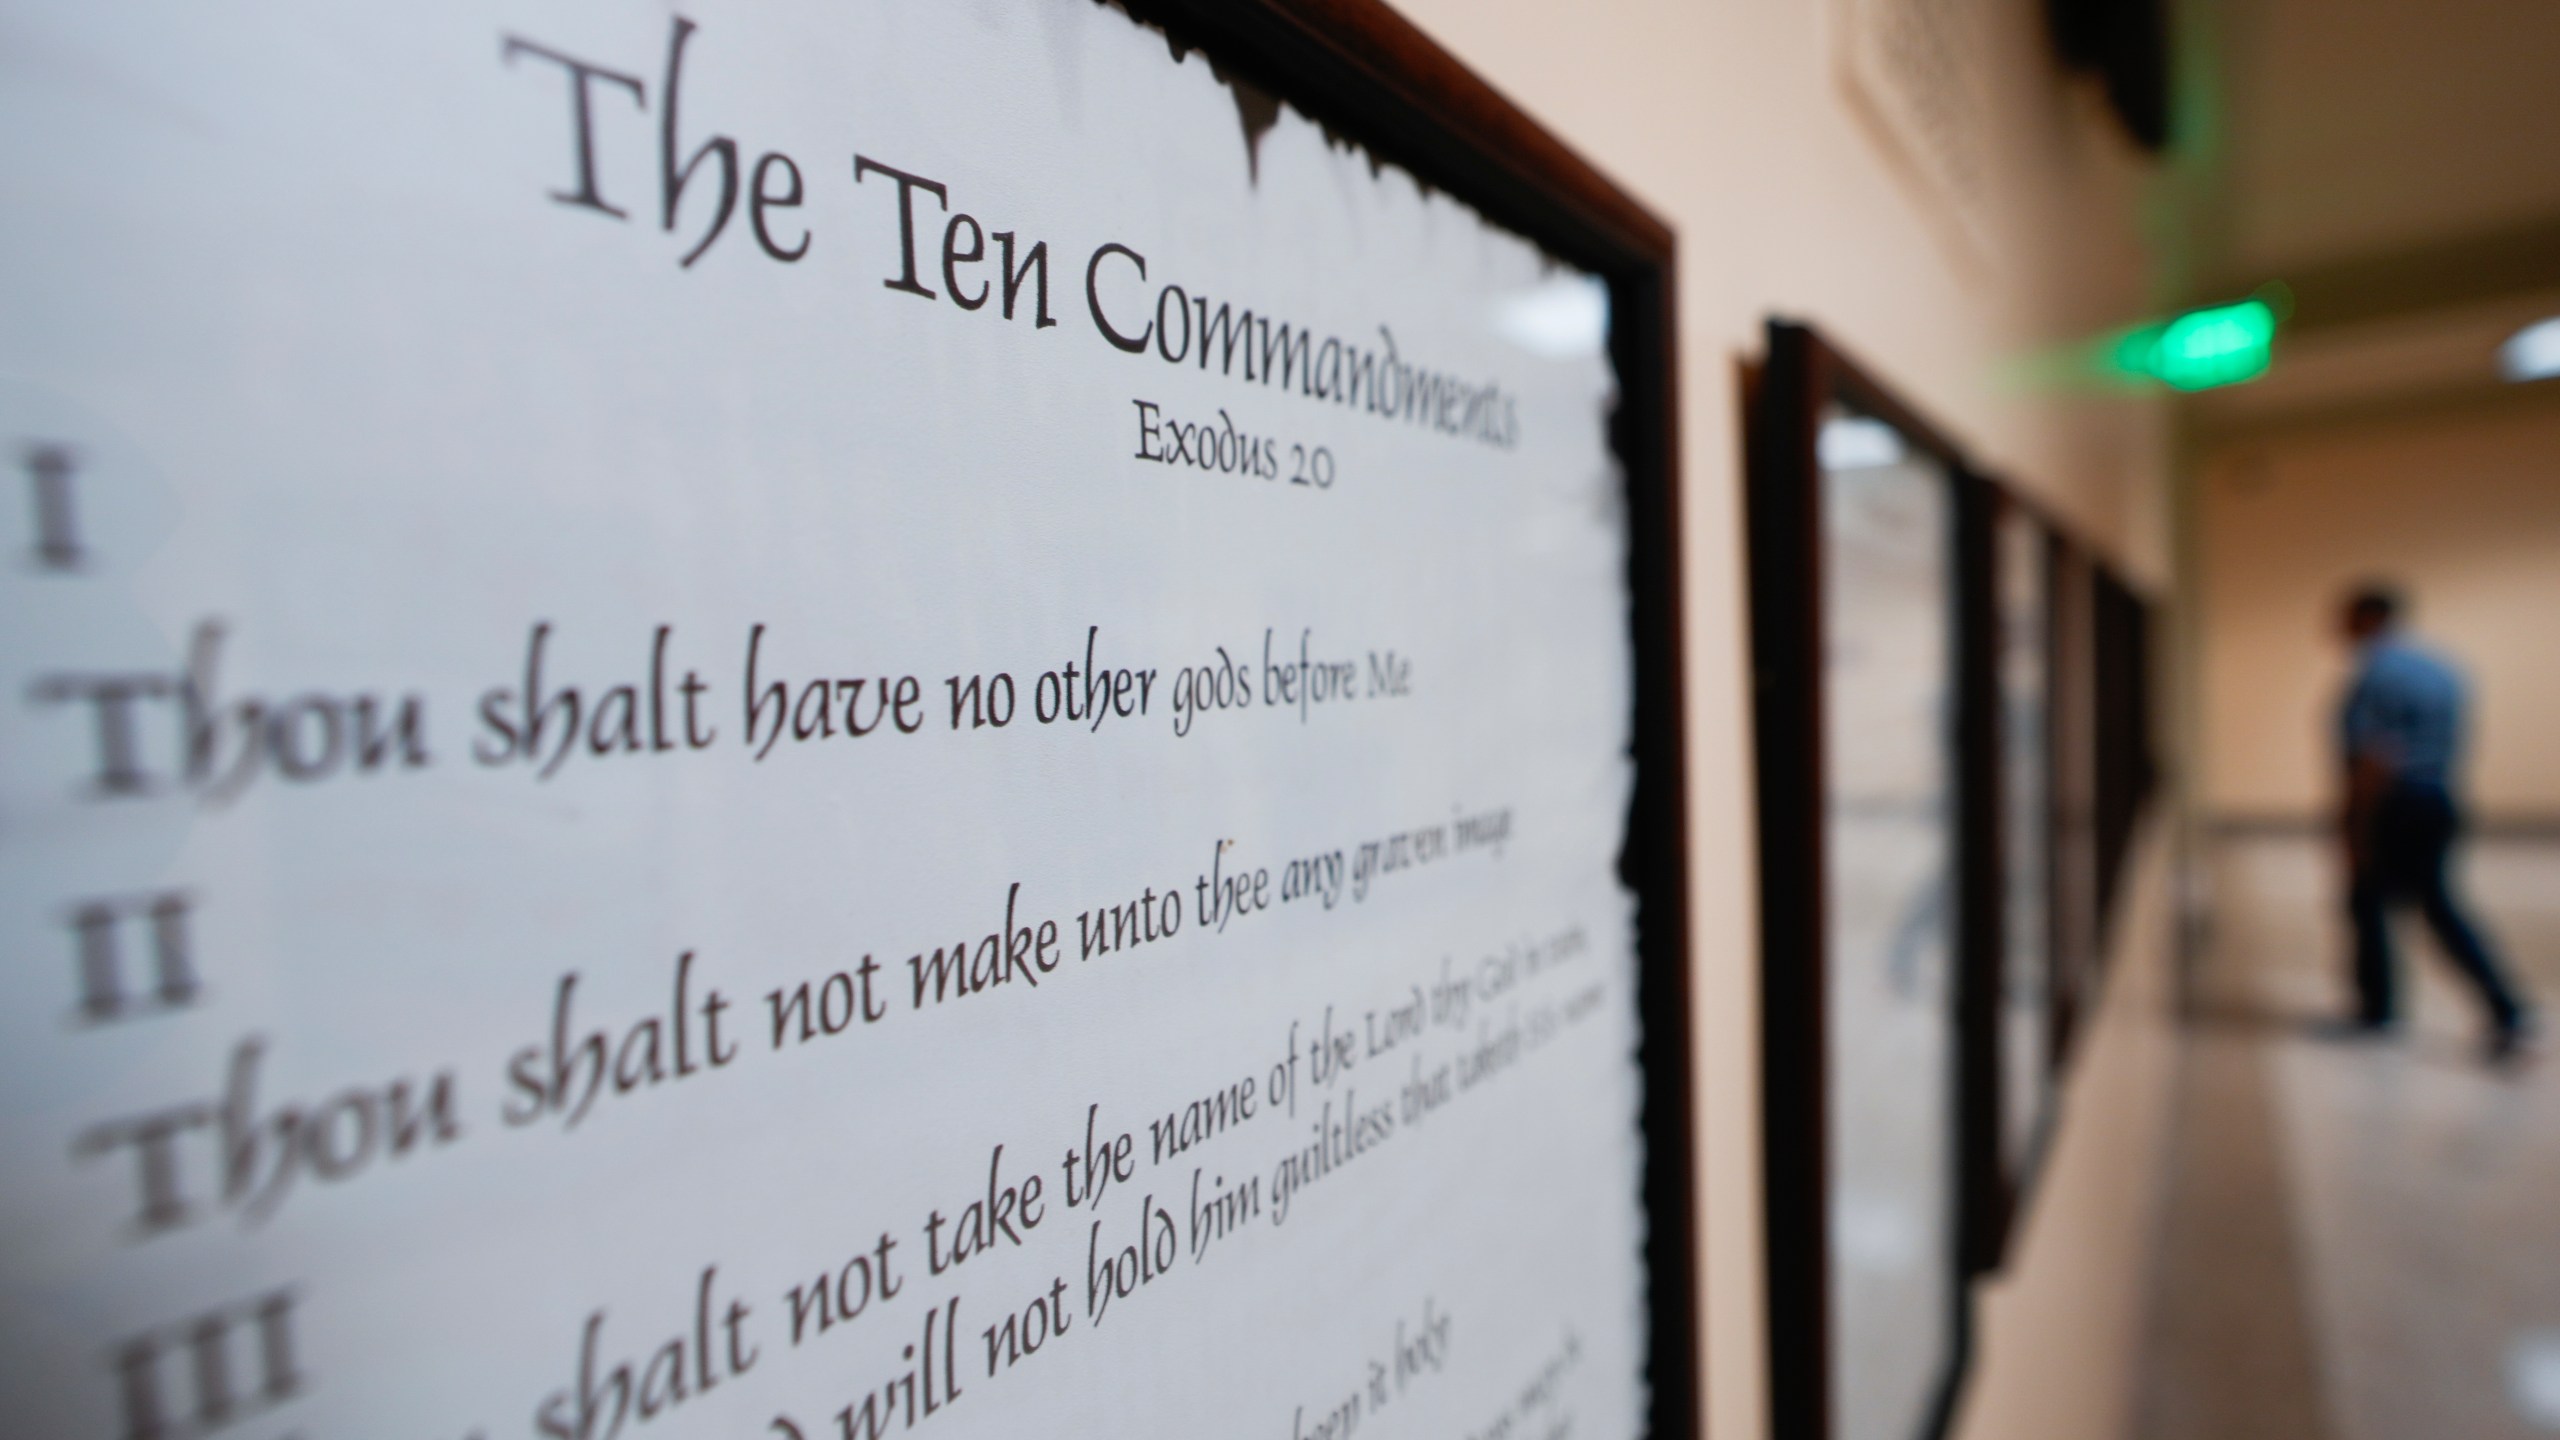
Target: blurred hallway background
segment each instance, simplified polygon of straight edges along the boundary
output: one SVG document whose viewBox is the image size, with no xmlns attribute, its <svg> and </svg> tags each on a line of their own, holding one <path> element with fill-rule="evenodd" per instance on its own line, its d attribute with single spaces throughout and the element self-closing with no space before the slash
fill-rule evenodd
<svg viewBox="0 0 2560 1440">
<path fill-rule="evenodd" d="M 2277 280 L 2294 303 L 2266 377 L 2180 401 L 2187 459 L 2180 603 L 2186 608 L 2189 938 L 2181 975 L 2182 1054 L 2133 1433 L 2145 1440 L 2501 1440 L 2560 1433 L 2560 1073 L 2546 1035 L 2560 987 L 2560 381 L 2531 375 L 2532 328 L 2560 311 L 2560 7 L 2495 0 L 2243 0 L 2191 18 L 2214 71 L 2215 115 L 2183 211 L 2192 299 L 2222 299 Z M 2340 865 L 2331 829 L 2339 779 L 2329 722 L 2349 664 L 2328 628 L 2346 587 L 2372 575 L 2397 579 L 2415 600 L 2412 629 L 2466 666 L 2476 686 L 2469 777 L 2475 829 L 2461 881 L 2546 1016 L 2544 1054 L 2512 1073 L 2483 1066 L 2479 1007 L 2410 918 L 2401 929 L 2407 1025 L 2396 1041 L 2341 1040 L 2318 1029 L 2350 1009 Z"/>
</svg>

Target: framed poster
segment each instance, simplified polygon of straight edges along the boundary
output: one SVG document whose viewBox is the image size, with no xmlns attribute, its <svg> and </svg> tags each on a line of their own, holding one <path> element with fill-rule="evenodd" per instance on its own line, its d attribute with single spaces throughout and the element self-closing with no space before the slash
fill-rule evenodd
<svg viewBox="0 0 2560 1440">
<path fill-rule="evenodd" d="M 2074 1052 L 2083 1017 L 2095 1005 L 2100 981 L 2099 863 L 2097 821 L 2095 563 L 2087 549 L 2059 533 L 2052 539 L 2048 735 L 2053 790 L 2050 846 L 2055 1064 L 2066 1065 Z"/>
<path fill-rule="evenodd" d="M 2099 923 L 2102 935 L 2111 931 L 2140 818 L 2158 780 L 2153 736 L 2151 653 L 2152 608 L 2139 591 L 2110 566 L 2097 570 L 2093 598 L 2095 818 Z"/>
<path fill-rule="evenodd" d="M 1969 949 L 1965 1087 L 1969 1249 L 1975 1269 L 1996 1269 L 2004 1258 L 2051 1127 L 2058 1091 L 2055 874 L 2052 698 L 2053 532 L 2032 510 L 1996 482 L 1983 480 L 1971 539 L 1980 602 L 1966 633 L 1983 637 L 1967 670 L 1987 730 L 1974 770 L 1984 778 L 1967 798 L 1979 811 L 1968 823 L 1981 864 L 1977 906 L 1981 920 Z"/>
<path fill-rule="evenodd" d="M 1959 730 L 1958 519 L 1970 486 L 1956 448 L 1809 328 L 1773 322 L 1758 395 L 1749 498 L 1764 938 L 1765 1072 L 1773 1430 L 1811 1440 L 1915 1440 L 1941 1433 L 1951 1412 L 1968 1345 L 1961 1229 L 1958 1032 L 1966 861 L 1959 807 L 1964 768 Z"/>
<path fill-rule="evenodd" d="M 623 1440 L 712 1433 L 800 1440 L 1040 1434 L 1696 1433 L 1695 1255 L 1684 950 L 1669 230 L 1377 4 L 693 0 L 681 10 L 596 0 L 73 6 L 6 0 L 0 450 L 22 502 L 2 509 L 0 920 L 16 963 L 0 988 L 0 1388 L 27 1434 L 147 1440 L 346 1434 Z"/>
</svg>

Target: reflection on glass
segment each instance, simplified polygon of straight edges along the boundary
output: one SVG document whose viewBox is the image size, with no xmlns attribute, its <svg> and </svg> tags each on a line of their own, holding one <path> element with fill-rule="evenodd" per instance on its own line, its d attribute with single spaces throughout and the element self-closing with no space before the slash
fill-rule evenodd
<svg viewBox="0 0 2560 1440">
<path fill-rule="evenodd" d="M 1948 1364 L 1953 1306 L 1951 1124 L 1952 843 L 1950 474 L 1882 421 L 1832 406 L 1820 431 L 1825 712 L 1828 1092 L 1833 1414 L 1836 1440 L 1914 1440 Z"/>
<path fill-rule="evenodd" d="M 1496 304 L 1493 314 L 1494 329 L 1507 339 L 1535 355 L 1558 360 L 1600 356 L 1606 351 L 1608 335 L 1608 297 L 1606 283 L 1596 276 L 1563 274 L 1551 277 L 1536 286 L 1504 296 Z"/>
<path fill-rule="evenodd" d="M 2046 537 L 2037 522 L 2016 509 L 2005 509 L 1998 524 L 1995 555 L 2002 782 L 2002 860 L 2004 875 L 2001 1032 L 2002 1170 L 2009 1177 L 2021 1174 L 2039 1122 L 2049 1046 L 2050 916 L 2046 886 L 2051 847 L 2048 772 L 2048 598 Z"/>
</svg>

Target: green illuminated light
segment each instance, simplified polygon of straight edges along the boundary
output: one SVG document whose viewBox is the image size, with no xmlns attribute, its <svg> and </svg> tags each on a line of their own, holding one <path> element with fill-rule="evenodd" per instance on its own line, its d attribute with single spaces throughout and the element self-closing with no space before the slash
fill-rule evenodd
<svg viewBox="0 0 2560 1440">
<path fill-rule="evenodd" d="M 2255 298 L 2237 303 L 2191 311 L 2166 322 L 2138 328 L 2122 336 L 2113 347 L 2112 361 L 2118 372 L 2154 378 L 2180 390 L 2193 391 L 2250 381 L 2267 372 L 2278 315 L 2266 301 Z"/>
</svg>

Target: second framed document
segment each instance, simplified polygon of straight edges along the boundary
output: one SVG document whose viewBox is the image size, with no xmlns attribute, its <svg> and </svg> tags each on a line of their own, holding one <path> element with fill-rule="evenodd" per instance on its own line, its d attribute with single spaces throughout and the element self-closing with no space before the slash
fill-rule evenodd
<svg viewBox="0 0 2560 1440">
<path fill-rule="evenodd" d="M 1776 1433 L 1819 1440 L 1920 1440 L 1943 1431 L 1967 1351 L 1958 1101 L 1965 745 L 1959 732 L 1959 528 L 1973 485 L 1953 444 L 1808 328 L 1775 323 L 1757 400 L 1750 505 L 1766 1023 L 1764 1065 L 1773 1423 Z"/>
<path fill-rule="evenodd" d="M 2056 961 L 2068 951 L 2058 930 L 2055 792 L 2055 576 L 2061 544 L 2038 513 L 1991 480 L 1979 480 L 1967 526 L 1970 647 L 1965 682 L 1975 724 L 1969 761 L 1982 783 L 1969 802 L 1968 821 L 1979 866 L 1970 896 L 1980 923 L 1973 928 L 1963 1044 L 1966 1048 L 1963 1085 L 1967 1253 L 1970 1269 L 1987 1272 L 2001 1265 L 2051 1129 L 2059 1080 L 2062 987 Z"/>
</svg>

